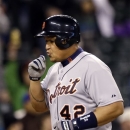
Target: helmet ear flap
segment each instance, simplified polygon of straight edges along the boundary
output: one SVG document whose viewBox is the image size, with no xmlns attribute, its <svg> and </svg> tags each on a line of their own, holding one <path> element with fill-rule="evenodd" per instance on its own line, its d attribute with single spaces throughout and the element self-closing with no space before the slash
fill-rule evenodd
<svg viewBox="0 0 130 130">
<path fill-rule="evenodd" d="M 55 42 L 56 46 L 61 49 L 65 49 L 69 47 L 70 47 L 69 41 L 68 38 L 62 38 L 61 36 L 57 36 Z"/>
<path fill-rule="evenodd" d="M 60 49 L 66 49 L 73 45 L 74 43 L 78 43 L 76 39 L 74 38 L 71 39 L 69 38 L 57 35 L 56 38 L 55 42 L 56 46 Z"/>
</svg>

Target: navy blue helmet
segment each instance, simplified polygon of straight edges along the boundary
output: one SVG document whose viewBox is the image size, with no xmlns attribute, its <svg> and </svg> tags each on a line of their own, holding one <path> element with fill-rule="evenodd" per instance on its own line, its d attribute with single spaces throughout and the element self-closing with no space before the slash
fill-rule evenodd
<svg viewBox="0 0 130 130">
<path fill-rule="evenodd" d="M 58 48 L 63 49 L 65 49 L 69 47 L 75 43 L 79 43 L 80 41 L 80 30 L 79 25 L 77 21 L 77 20 L 70 16 L 66 15 L 54 15 L 46 19 L 43 23 L 42 27 L 42 31 L 36 35 L 37 37 L 46 36 L 54 36 L 56 37 L 56 41 L 55 42 Z"/>
</svg>

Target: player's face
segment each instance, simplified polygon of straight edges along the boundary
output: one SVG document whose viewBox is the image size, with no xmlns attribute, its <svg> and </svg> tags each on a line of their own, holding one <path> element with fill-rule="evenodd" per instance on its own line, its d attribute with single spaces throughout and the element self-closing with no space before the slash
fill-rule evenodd
<svg viewBox="0 0 130 130">
<path fill-rule="evenodd" d="M 70 52 L 70 50 L 68 49 L 61 50 L 57 47 L 55 43 L 56 37 L 45 37 L 46 45 L 46 50 L 48 57 L 49 55 L 50 61 L 55 62 L 60 62 L 64 60 L 69 57 L 68 55 Z"/>
</svg>

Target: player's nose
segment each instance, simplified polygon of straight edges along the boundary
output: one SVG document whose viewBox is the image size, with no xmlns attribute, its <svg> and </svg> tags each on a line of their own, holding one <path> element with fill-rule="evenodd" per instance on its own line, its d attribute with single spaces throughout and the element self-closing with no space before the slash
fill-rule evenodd
<svg viewBox="0 0 130 130">
<path fill-rule="evenodd" d="M 47 42 L 45 47 L 47 51 L 49 48 L 50 50 L 50 46 Z"/>
</svg>

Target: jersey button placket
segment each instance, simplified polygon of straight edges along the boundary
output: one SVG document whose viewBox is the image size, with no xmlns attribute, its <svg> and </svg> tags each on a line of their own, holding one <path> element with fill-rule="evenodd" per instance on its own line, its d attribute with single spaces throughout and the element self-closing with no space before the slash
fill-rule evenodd
<svg viewBox="0 0 130 130">
<path fill-rule="evenodd" d="M 59 80 L 61 80 L 63 75 L 63 70 L 61 70 L 59 76 Z"/>
<path fill-rule="evenodd" d="M 54 99 L 53 103 L 55 110 L 54 114 L 54 118 L 57 119 L 57 99 Z"/>
</svg>

